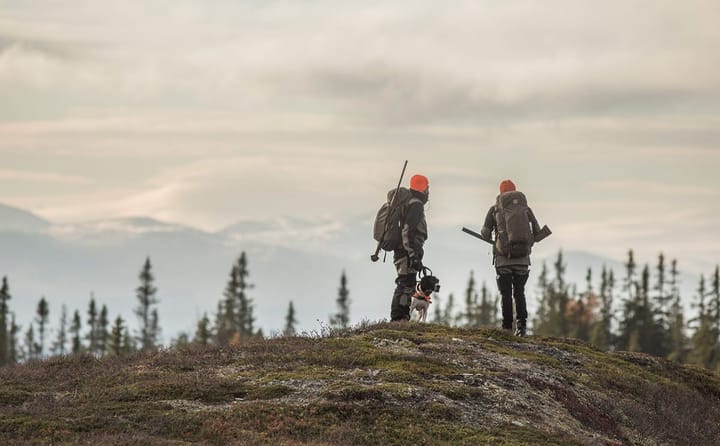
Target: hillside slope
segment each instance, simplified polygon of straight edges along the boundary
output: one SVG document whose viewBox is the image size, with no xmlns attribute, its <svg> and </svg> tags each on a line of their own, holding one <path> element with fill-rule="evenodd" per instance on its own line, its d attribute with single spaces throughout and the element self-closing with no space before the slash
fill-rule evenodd
<svg viewBox="0 0 720 446">
<path fill-rule="evenodd" d="M 85 356 L 54 359 L 0 370 L 0 444 L 134 444 L 351 445 L 508 444 L 609 445 L 638 444 L 713 444 L 720 436 L 720 375 L 643 355 L 623 353 L 605 354 L 579 342 L 549 338 L 516 338 L 498 330 L 449 328 L 435 325 L 379 323 L 345 331 L 251 342 L 227 349 L 201 348 L 101 359 Z"/>
</svg>

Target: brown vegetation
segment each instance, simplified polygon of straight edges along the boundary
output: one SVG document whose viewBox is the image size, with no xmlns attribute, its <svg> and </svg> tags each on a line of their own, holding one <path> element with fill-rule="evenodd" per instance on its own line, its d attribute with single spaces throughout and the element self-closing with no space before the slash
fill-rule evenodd
<svg viewBox="0 0 720 446">
<path fill-rule="evenodd" d="M 254 340 L 227 348 L 193 348 L 116 357 L 69 356 L 0 369 L 0 439 L 2 444 L 115 444 L 370 445 L 467 444 L 529 445 L 687 444 L 710 444 L 720 437 L 720 427 L 709 420 L 720 420 L 720 377 L 714 373 L 644 355 L 604 353 L 581 342 L 554 338 L 517 338 L 493 329 L 460 329 L 434 325 L 380 323 L 321 335 Z"/>
</svg>

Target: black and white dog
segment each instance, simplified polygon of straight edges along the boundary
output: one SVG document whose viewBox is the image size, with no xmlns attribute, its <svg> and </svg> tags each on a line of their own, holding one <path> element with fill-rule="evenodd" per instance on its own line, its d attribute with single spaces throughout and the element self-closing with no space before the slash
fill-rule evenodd
<svg viewBox="0 0 720 446">
<path fill-rule="evenodd" d="M 421 279 L 416 284 L 415 290 L 410 307 L 411 316 L 411 320 L 421 322 L 426 322 L 429 306 L 431 302 L 431 296 L 433 292 L 439 292 L 440 288 L 439 279 L 432 275 L 432 271 L 427 268 L 423 268 Z"/>
</svg>

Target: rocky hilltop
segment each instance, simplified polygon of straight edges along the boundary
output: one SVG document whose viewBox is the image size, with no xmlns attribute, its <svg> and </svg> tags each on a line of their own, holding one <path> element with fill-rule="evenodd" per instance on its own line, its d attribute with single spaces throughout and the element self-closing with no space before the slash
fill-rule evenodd
<svg viewBox="0 0 720 446">
<path fill-rule="evenodd" d="M 659 445 L 715 445 L 720 437 L 720 375 L 641 354 L 605 353 L 577 341 L 551 338 L 518 338 L 495 329 L 462 329 L 433 325 L 377 323 L 361 325 L 352 329 L 250 341 L 226 348 L 200 347 L 100 359 L 85 355 L 50 359 L 0 370 L 0 444 L 113 444 L 362 445 Z"/>
</svg>

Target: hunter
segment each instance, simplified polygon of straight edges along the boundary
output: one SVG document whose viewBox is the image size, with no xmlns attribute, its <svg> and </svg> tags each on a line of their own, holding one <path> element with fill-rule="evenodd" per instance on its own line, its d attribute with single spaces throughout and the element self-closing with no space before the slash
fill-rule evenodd
<svg viewBox="0 0 720 446">
<path fill-rule="evenodd" d="M 426 176 L 420 175 L 414 175 L 410 180 L 410 190 L 411 196 L 402 213 L 401 224 L 402 243 L 394 251 L 394 264 L 397 272 L 396 285 L 391 306 L 391 321 L 410 320 L 410 306 L 415 290 L 417 273 L 423 269 L 422 261 L 424 253 L 423 246 L 428 236 L 428 231 L 424 211 L 424 206 L 429 198 L 429 182 Z"/>
<path fill-rule="evenodd" d="M 525 337 L 527 330 L 527 309 L 525 293 L 525 286 L 529 277 L 530 255 L 532 246 L 541 229 L 523 193 L 517 191 L 514 183 L 507 179 L 500 183 L 500 192 L 495 203 L 487 213 L 481 234 L 486 239 L 491 240 L 494 232 L 494 262 L 497 284 L 502 300 L 502 328 L 509 331 L 513 330 L 513 299 L 515 303 L 516 328 L 515 335 Z"/>
</svg>

